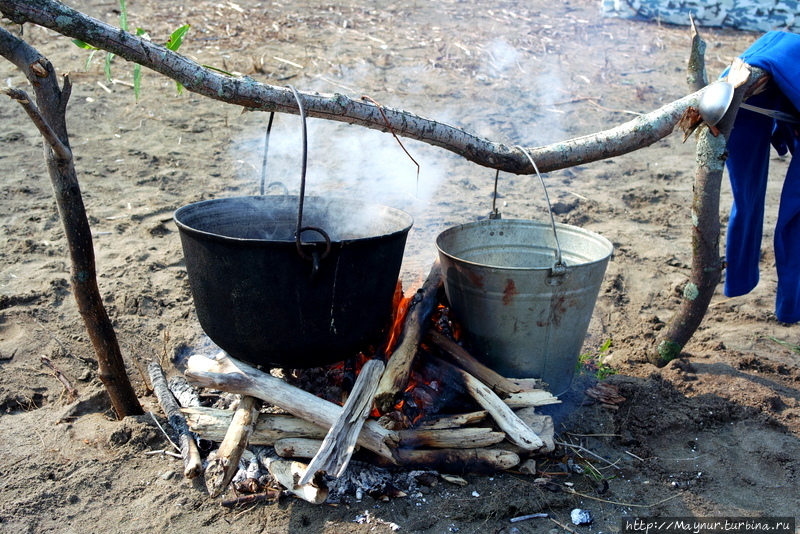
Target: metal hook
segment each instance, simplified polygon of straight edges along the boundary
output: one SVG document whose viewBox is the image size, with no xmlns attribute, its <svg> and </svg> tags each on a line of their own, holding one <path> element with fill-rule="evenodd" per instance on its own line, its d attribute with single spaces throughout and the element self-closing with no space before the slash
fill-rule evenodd
<svg viewBox="0 0 800 534">
<path fill-rule="evenodd" d="M 494 187 L 492 206 L 492 210 L 489 215 L 489 219 L 501 219 L 501 214 L 498 210 L 496 206 L 497 195 L 498 189 L 498 183 L 500 170 L 497 169 L 495 178 Z"/>
<path fill-rule="evenodd" d="M 270 135 L 273 123 L 275 112 L 270 112 L 269 119 L 267 129 L 265 133 L 264 146 L 264 151 L 262 163 L 262 170 L 260 188 L 260 194 L 263 196 L 265 193 L 265 188 L 266 176 L 268 153 Z"/>
<path fill-rule="evenodd" d="M 288 87 L 291 91 L 297 103 L 302 125 L 302 155 L 301 180 L 298 207 L 298 213 L 295 237 L 296 248 L 300 256 L 304 259 L 312 262 L 312 278 L 319 269 L 319 260 L 323 259 L 331 252 L 331 241 L 329 235 L 324 231 L 318 227 L 310 226 L 302 227 L 307 166 L 307 159 L 308 147 L 306 117 L 304 108 L 298 92 L 293 86 L 289 85 Z M 301 233 L 307 230 L 315 231 L 324 237 L 326 245 L 324 253 L 317 259 L 315 255 L 317 250 L 310 256 L 303 251 Z"/>
</svg>

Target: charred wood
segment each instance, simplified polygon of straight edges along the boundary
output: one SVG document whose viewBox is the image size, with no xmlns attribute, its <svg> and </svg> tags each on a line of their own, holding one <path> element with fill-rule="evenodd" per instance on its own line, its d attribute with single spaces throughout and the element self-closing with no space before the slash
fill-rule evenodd
<svg viewBox="0 0 800 534">
<path fill-rule="evenodd" d="M 375 400 L 378 409 L 382 414 L 390 411 L 396 403 L 400 394 L 407 386 L 413 362 L 418 350 L 419 345 L 427 329 L 431 315 L 437 304 L 437 294 L 443 283 L 441 267 L 438 258 L 434 263 L 428 277 L 413 299 L 406 318 L 401 341 L 389 359 L 379 385 Z"/>
<path fill-rule="evenodd" d="M 325 437 L 319 450 L 310 463 L 307 471 L 301 478 L 298 484 L 302 486 L 308 484 L 317 471 L 324 472 L 335 477 L 339 477 L 346 467 L 354 451 L 358 436 L 373 406 L 373 401 L 378 384 L 385 367 L 383 362 L 379 360 L 370 360 L 365 363 L 341 412 Z"/>
<path fill-rule="evenodd" d="M 430 330 L 427 335 L 427 339 L 444 351 L 448 357 L 458 366 L 471 374 L 485 384 L 502 397 L 506 397 L 509 395 L 520 392 L 521 388 L 510 380 L 506 378 L 484 365 L 458 344 L 436 330 Z"/>
<path fill-rule="evenodd" d="M 194 437 L 188 427 L 177 402 L 168 387 L 164 373 L 159 363 L 154 361 L 149 364 L 148 371 L 154 392 L 167 418 L 170 425 L 178 435 L 180 452 L 184 462 L 184 474 L 188 479 L 196 478 L 202 471 L 202 460 Z"/>
<path fill-rule="evenodd" d="M 510 451 L 494 449 L 446 449 L 424 450 L 407 450 L 403 449 L 396 451 L 402 465 L 408 468 L 420 468 L 433 469 L 443 473 L 461 474 L 465 473 L 488 474 L 513 468 L 521 462 L 518 455 Z"/>
<path fill-rule="evenodd" d="M 201 405 L 199 395 L 197 389 L 190 385 L 182 375 L 174 375 L 168 379 L 168 386 L 173 395 L 180 405 L 182 407 L 192 407 Z"/>
</svg>

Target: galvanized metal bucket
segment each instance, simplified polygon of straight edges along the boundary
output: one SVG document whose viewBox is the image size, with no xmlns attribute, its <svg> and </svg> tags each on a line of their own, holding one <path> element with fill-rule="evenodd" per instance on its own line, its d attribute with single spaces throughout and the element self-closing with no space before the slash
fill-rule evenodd
<svg viewBox="0 0 800 534">
<path fill-rule="evenodd" d="M 569 389 L 613 246 L 608 240 L 598 234 L 574 226 L 526 220 L 489 219 L 453 227 L 440 234 L 436 242 L 444 274 L 444 286 L 454 315 L 464 328 L 473 353 L 487 365 L 505 376 L 520 378 L 534 377 L 544 379 L 553 395 L 561 395 Z"/>
</svg>

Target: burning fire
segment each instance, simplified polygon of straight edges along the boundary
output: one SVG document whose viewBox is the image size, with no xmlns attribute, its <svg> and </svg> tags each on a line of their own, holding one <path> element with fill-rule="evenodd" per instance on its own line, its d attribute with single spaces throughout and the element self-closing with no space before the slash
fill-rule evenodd
<svg viewBox="0 0 800 534">
<path fill-rule="evenodd" d="M 388 360 L 398 346 L 416 290 L 403 291 L 402 283 L 398 281 L 394 295 L 392 320 L 385 336 L 386 340 L 381 347 L 361 352 L 348 360 L 315 370 L 296 370 L 294 378 L 300 387 L 313 384 L 314 393 L 330 401 L 343 405 L 356 378 L 366 362 L 376 357 Z M 436 412 L 444 392 L 444 380 L 430 367 L 412 370 L 408 384 L 400 399 L 390 412 L 383 414 L 373 407 L 370 417 L 382 420 L 383 424 L 396 429 L 403 429 L 413 427 L 425 417 Z M 431 327 L 457 340 L 460 334 L 458 324 L 450 320 L 448 308 L 440 304 L 432 317 Z M 418 350 L 431 352 L 424 342 Z M 321 377 L 313 376 L 322 373 Z"/>
<path fill-rule="evenodd" d="M 383 352 L 387 360 L 390 357 L 394 350 L 403 328 L 406 316 L 411 303 L 412 297 L 404 294 L 401 281 L 398 280 L 394 296 L 393 305 L 393 317 L 392 322 Z"/>
</svg>

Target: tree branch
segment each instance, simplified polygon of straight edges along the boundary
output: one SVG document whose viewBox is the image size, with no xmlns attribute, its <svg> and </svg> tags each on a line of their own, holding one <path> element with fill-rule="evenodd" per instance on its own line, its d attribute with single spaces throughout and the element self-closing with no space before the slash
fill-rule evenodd
<svg viewBox="0 0 800 534">
<path fill-rule="evenodd" d="M 691 48 L 688 66 L 687 80 L 690 90 L 696 91 L 701 89 L 708 84 L 708 80 L 705 65 L 705 60 L 704 56 L 706 48 L 706 44 L 700 35 L 695 24 L 694 18 L 690 14 L 691 30 L 692 39 L 691 44 Z"/>
<path fill-rule="evenodd" d="M 25 91 L 9 88 L 2 88 L 0 92 L 7 95 L 18 102 L 24 109 L 47 143 L 53 150 L 57 159 L 63 162 L 69 161 L 72 156 L 70 149 L 61 142 L 56 134 L 47 122 L 42 116 L 35 104 L 31 102 Z"/>
<path fill-rule="evenodd" d="M 120 419 L 128 415 L 141 415 L 143 411 L 127 374 L 115 332 L 102 301 L 97 282 L 95 260 L 90 229 L 70 148 L 65 112 L 71 88 L 70 80 L 65 77 L 64 88 L 60 90 L 54 67 L 34 48 L 0 26 L 0 54 L 19 68 L 29 80 L 36 98 L 36 107 L 22 91 L 3 91 L 28 102 L 23 105 L 45 138 L 45 159 L 61 221 L 69 249 L 71 264 L 70 282 L 75 300 L 98 359 L 98 376 L 105 386 L 114 409 Z"/>
<path fill-rule="evenodd" d="M 749 96 L 754 88 L 762 84 L 769 75 L 764 71 L 739 62 L 734 64 L 728 76 L 729 81 L 734 75 L 743 76 L 743 83 L 735 89 L 733 99 L 725 115 L 717 126 L 717 136 L 704 124 L 700 127 L 697 146 L 697 166 L 692 207 L 692 266 L 689 280 L 684 287 L 681 302 L 678 310 L 659 333 L 654 347 L 648 355 L 648 361 L 661 367 L 677 357 L 701 324 L 720 279 L 723 268 L 723 263 L 720 254 L 720 215 L 719 211 L 721 183 L 727 157 L 727 145 L 741 102 Z M 743 75 L 738 72 L 743 69 L 747 69 Z"/>
<path fill-rule="evenodd" d="M 260 83 L 247 76 L 237 77 L 229 76 L 198 64 L 184 56 L 86 15 L 54 0 L 0 0 L 0 13 L 17 23 L 30 22 L 80 40 L 156 71 L 180 83 L 191 92 L 252 110 L 298 114 L 297 105 L 289 89 Z M 338 93 L 332 95 L 301 93 L 304 107 L 308 116 L 358 125 L 387 132 L 387 120 L 396 134 L 448 150 L 480 165 L 516 174 L 531 174 L 535 171 L 520 149 L 483 138 L 459 128 L 394 108 L 380 107 L 365 99 L 355 100 Z M 648 146 L 670 134 L 687 107 L 697 105 L 701 92 L 699 91 L 610 130 L 545 146 L 528 148 L 540 171 L 546 172 L 617 156 Z"/>
</svg>

